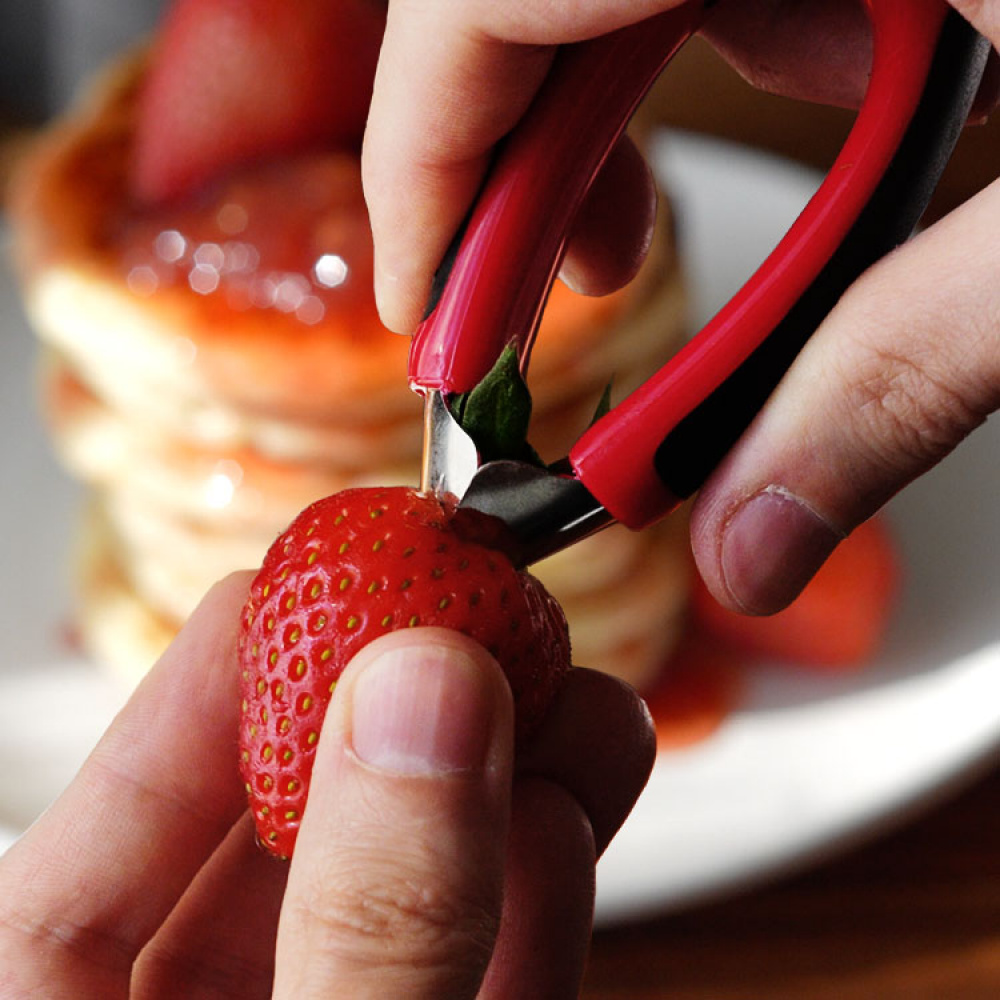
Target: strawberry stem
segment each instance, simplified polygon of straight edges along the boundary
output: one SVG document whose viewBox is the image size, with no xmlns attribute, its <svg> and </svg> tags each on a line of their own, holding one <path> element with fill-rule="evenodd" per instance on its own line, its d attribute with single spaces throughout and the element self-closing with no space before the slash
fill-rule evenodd
<svg viewBox="0 0 1000 1000">
<path fill-rule="evenodd" d="M 521 372 L 516 347 L 512 344 L 506 347 L 491 370 L 474 389 L 451 398 L 450 405 L 452 414 L 475 443 L 483 462 L 504 459 L 523 461 L 541 468 L 544 464 L 527 439 L 532 409 L 530 392 Z"/>
</svg>

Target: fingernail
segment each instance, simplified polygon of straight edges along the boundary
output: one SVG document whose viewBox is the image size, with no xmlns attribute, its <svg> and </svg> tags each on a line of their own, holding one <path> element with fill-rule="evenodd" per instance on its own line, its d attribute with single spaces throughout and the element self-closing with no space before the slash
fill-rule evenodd
<svg viewBox="0 0 1000 1000">
<path fill-rule="evenodd" d="M 444 646 L 427 645 L 389 650 L 368 665 L 355 682 L 352 700 L 352 745 L 357 756 L 367 764 L 378 769 L 405 775 L 431 775 L 474 770 L 484 766 L 492 734 L 494 709 L 493 688 L 484 672 L 465 652 Z"/>
<path fill-rule="evenodd" d="M 736 509 L 725 527 L 721 547 L 721 567 L 725 583 L 733 599 L 748 613 L 767 614 L 781 609 L 796 597 L 844 536 L 797 496 L 782 488 L 771 486 L 753 495 Z"/>
</svg>

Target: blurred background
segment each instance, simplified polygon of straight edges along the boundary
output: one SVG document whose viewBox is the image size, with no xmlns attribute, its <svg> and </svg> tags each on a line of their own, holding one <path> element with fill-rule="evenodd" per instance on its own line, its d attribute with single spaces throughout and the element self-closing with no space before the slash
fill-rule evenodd
<svg viewBox="0 0 1000 1000">
<path fill-rule="evenodd" d="M 10 127 L 36 125 L 64 106 L 84 78 L 125 45 L 151 31 L 167 0 L 5 0 L 0 45 L 0 119 Z M 850 112 L 763 95 L 744 85 L 714 54 L 710 48 L 697 40 L 685 47 L 654 90 L 648 104 L 664 122 L 742 141 L 822 168 L 832 161 L 853 118 Z M 939 212 L 963 200 L 995 177 L 1000 124 L 996 115 L 989 125 L 971 130 L 965 136 L 939 189 L 934 211 Z"/>
<path fill-rule="evenodd" d="M 9 121 L 28 125 L 38 123 L 66 105 L 82 79 L 127 44 L 148 32 L 155 24 L 164 5 L 162 0 L 5 0 L 2 17 L 3 29 L 0 33 L 0 110 Z"/>
<path fill-rule="evenodd" d="M 994 997 L 1000 995 L 1000 776 L 993 756 L 956 784 L 949 784 L 920 815 L 897 817 L 893 828 L 878 839 L 757 888 L 702 901 L 681 911 L 597 930 L 584 998 L 614 1000 L 669 998 L 673 1000 L 790 1000 Z M 162 0 L 4 0 L 0 39 L 0 173 L 35 129 L 67 104 L 82 79 L 124 45 L 149 31 L 159 16 Z M 652 94 L 647 110 L 667 125 L 731 139 L 822 169 L 832 161 L 852 121 L 851 113 L 758 94 L 739 81 L 704 44 L 688 45 Z M 938 191 L 931 213 L 938 216 L 993 180 L 1000 169 L 1000 115 L 991 124 L 967 131 Z"/>
</svg>

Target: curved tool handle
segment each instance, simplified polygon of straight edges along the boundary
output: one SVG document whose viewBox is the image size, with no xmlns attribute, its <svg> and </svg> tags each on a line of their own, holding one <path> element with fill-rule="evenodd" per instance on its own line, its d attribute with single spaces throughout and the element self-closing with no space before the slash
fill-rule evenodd
<svg viewBox="0 0 1000 1000">
<path fill-rule="evenodd" d="M 519 126 L 502 147 L 455 248 L 440 271 L 430 312 L 413 337 L 409 365 L 410 383 L 417 389 L 463 392 L 475 387 L 511 341 L 518 342 L 524 367 L 544 304 L 559 266 L 572 220 L 589 186 L 643 96 L 669 60 L 698 27 L 709 4 L 696 0 L 619 31 L 560 49 L 545 85 Z"/>
<path fill-rule="evenodd" d="M 874 27 L 874 60 L 868 93 L 848 140 L 820 189 L 769 258 L 719 314 L 668 365 L 588 431 L 571 451 L 570 461 L 577 476 L 614 518 L 636 529 L 650 524 L 696 490 L 750 423 L 810 335 L 853 281 L 880 257 L 907 238 L 923 212 L 967 116 L 990 46 L 941 0 L 867 0 Z"/>
</svg>

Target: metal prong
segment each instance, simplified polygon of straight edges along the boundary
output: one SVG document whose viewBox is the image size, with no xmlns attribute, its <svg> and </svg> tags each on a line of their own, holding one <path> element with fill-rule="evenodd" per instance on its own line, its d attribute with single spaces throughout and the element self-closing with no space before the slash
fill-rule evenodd
<svg viewBox="0 0 1000 1000">
<path fill-rule="evenodd" d="M 443 393 L 434 390 L 426 392 L 424 407 L 424 436 L 421 475 L 421 490 L 439 495 L 450 494 L 461 498 L 479 467 L 479 455 L 471 438 L 460 426 L 450 411 Z"/>
<path fill-rule="evenodd" d="M 613 518 L 577 479 L 515 461 L 494 461 L 481 467 L 462 496 L 461 506 L 497 517 L 504 521 L 519 544 L 518 561 L 522 566 L 530 565 L 613 523 Z"/>
</svg>

